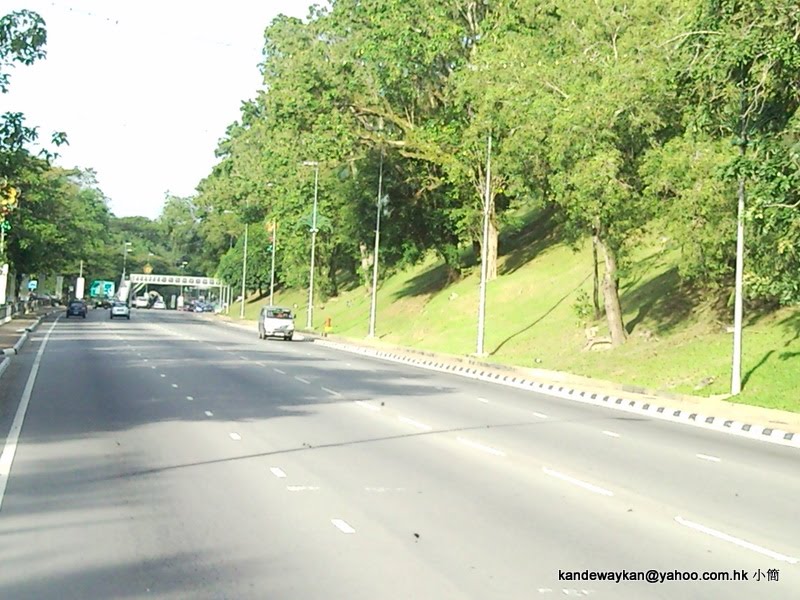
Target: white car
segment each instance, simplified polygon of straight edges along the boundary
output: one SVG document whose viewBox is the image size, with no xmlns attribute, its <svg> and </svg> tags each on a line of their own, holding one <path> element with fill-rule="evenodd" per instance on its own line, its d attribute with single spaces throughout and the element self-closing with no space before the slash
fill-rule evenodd
<svg viewBox="0 0 800 600">
<path fill-rule="evenodd" d="M 259 339 L 265 339 L 272 336 L 281 337 L 287 341 L 291 341 L 293 337 L 295 327 L 293 315 L 291 309 L 272 306 L 264 306 L 260 312 L 258 323 L 258 329 Z"/>
<path fill-rule="evenodd" d="M 147 308 L 148 306 L 148 301 L 147 297 L 143 296 L 139 296 L 141 297 L 136 297 L 134 303 L 134 307 L 139 308 Z"/>
<path fill-rule="evenodd" d="M 163 310 L 166 309 L 165 301 L 161 300 L 157 300 L 153 305 L 152 309 L 159 309 Z"/>
<path fill-rule="evenodd" d="M 112 304 L 110 311 L 110 318 L 113 319 L 116 317 L 122 318 L 126 318 L 130 321 L 130 309 L 126 303 L 117 301 Z"/>
</svg>

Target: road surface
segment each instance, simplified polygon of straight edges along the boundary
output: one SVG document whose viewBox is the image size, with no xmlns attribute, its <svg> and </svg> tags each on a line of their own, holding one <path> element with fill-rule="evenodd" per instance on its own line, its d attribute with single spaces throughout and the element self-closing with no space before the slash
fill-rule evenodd
<svg viewBox="0 0 800 600">
<path fill-rule="evenodd" d="M 27 599 L 145 598 L 274 599 L 489 599 L 800 598 L 800 451 L 765 443 L 336 351 L 307 342 L 259 341 L 256 335 L 188 313 L 134 309 L 131 320 L 109 320 L 106 310 L 92 310 L 86 320 L 58 318 L 44 322 L 0 380 L 0 502 L 0 598 Z M 597 580 L 608 572 L 615 577 L 652 576 L 664 582 Z M 18 439 L 12 423 L 25 417 Z"/>
</svg>

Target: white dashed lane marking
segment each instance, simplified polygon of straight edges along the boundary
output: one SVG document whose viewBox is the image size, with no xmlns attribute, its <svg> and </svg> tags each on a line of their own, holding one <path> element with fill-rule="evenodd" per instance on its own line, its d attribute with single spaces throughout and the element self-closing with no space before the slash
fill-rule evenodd
<svg viewBox="0 0 800 600">
<path fill-rule="evenodd" d="M 277 467 L 271 467 L 270 470 L 275 477 L 280 478 L 286 478 L 287 476 L 285 472 L 281 469 Z"/>
<path fill-rule="evenodd" d="M 274 371 L 280 374 L 286 374 L 286 372 L 282 370 L 277 368 L 273 368 Z"/>
<path fill-rule="evenodd" d="M 620 434 L 611 431 L 605 430 L 603 430 L 602 433 L 607 436 L 615 438 L 619 438 L 620 436 Z"/>
<path fill-rule="evenodd" d="M 343 395 L 333 390 L 323 386 L 321 389 L 332 395 L 337 397 L 341 397 Z"/>
<path fill-rule="evenodd" d="M 607 496 L 614 496 L 613 492 L 590 483 L 580 480 L 546 467 L 543 467 L 543 472 L 553 477 L 572 484 L 592 492 Z"/>
<path fill-rule="evenodd" d="M 239 434 L 235 432 L 230 432 L 232 433 L 229 433 L 230 438 L 235 441 L 239 441 L 242 439 L 240 435 L 241 434 Z"/>
<path fill-rule="evenodd" d="M 213 417 L 213 412 L 209 411 L 205 411 L 205 415 L 208 417 Z"/>
<path fill-rule="evenodd" d="M 675 516 L 675 521 L 684 526 L 736 545 L 753 551 L 777 560 L 794 564 L 798 562 L 797 558 L 787 556 L 735 537 L 720 531 L 712 529 L 701 524 L 686 520 L 679 516 Z"/>
<path fill-rule="evenodd" d="M 193 396 L 186 396 L 186 400 L 191 401 L 195 400 L 194 399 Z"/>
<path fill-rule="evenodd" d="M 411 425 L 421 430 L 425 431 L 429 431 L 433 428 L 430 426 L 405 416 L 398 416 L 399 420 L 403 422 Z"/>
<path fill-rule="evenodd" d="M 463 444 L 475 449 L 497 456 L 506 456 L 506 453 L 501 450 L 496 449 L 462 437 L 457 437 L 458 441 Z"/>
<path fill-rule="evenodd" d="M 378 407 L 374 406 L 362 401 L 355 401 L 354 403 L 359 406 L 366 409 L 373 411 L 378 411 L 381 409 Z"/>
<path fill-rule="evenodd" d="M 343 533 L 347 534 L 351 534 L 355 533 L 355 529 L 350 526 L 347 522 L 341 519 L 332 519 L 331 521 L 333 525 Z"/>
<path fill-rule="evenodd" d="M 299 381 L 305 384 L 310 384 L 310 381 L 298 376 L 295 376 L 294 378 Z"/>
<path fill-rule="evenodd" d="M 542 413 L 533 411 L 531 414 L 537 417 L 542 419 L 546 419 L 547 417 L 548 416 Z"/>
<path fill-rule="evenodd" d="M 699 454 L 699 453 L 695 455 L 697 456 L 695 457 L 712 462 L 721 462 L 721 459 L 717 457 L 709 455 L 703 454 Z"/>
<path fill-rule="evenodd" d="M 178 385 L 174 383 L 172 385 L 173 388 L 178 388 Z"/>
<path fill-rule="evenodd" d="M 477 397 L 477 400 L 483 403 L 489 403 L 489 400 L 485 398 L 481 397 Z"/>
</svg>

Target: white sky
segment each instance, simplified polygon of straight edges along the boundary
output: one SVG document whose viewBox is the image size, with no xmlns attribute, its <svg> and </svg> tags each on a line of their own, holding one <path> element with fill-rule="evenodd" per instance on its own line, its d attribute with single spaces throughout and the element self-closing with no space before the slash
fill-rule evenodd
<svg viewBox="0 0 800 600">
<path fill-rule="evenodd" d="M 189 196 L 215 163 L 214 151 L 228 124 L 239 118 L 241 102 L 253 97 L 262 84 L 259 68 L 264 29 L 278 13 L 305 18 L 310 5 L 325 1 L 291 0 L 58 0 L 0 0 L 0 14 L 24 8 L 38 12 L 45 19 L 48 31 L 47 58 L 30 66 L 18 66 L 11 71 L 10 92 L 0 96 L 0 112 L 24 111 L 28 124 L 39 126 L 40 140 L 48 140 L 52 131 L 66 131 L 70 146 L 62 146 L 56 165 L 96 169 L 100 187 L 109 198 L 112 211 L 118 216 L 143 215 L 154 219 L 160 212 L 166 192 Z"/>
</svg>

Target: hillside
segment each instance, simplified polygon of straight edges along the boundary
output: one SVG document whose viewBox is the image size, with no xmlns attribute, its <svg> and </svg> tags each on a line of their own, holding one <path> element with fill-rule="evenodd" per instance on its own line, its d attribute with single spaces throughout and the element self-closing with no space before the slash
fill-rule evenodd
<svg viewBox="0 0 800 600">
<path fill-rule="evenodd" d="M 598 326 L 598 336 L 604 336 L 605 320 L 580 324 L 574 306 L 582 290 L 590 297 L 592 284 L 591 244 L 587 243 L 576 251 L 560 239 L 557 228 L 536 226 L 536 214 L 523 215 L 530 224 L 501 242 L 500 276 L 487 288 L 486 361 L 562 371 L 660 390 L 708 396 L 729 392 L 732 335 L 727 331 L 732 318 L 680 288 L 676 265 L 680 255 L 668 240 L 653 236 L 638 246 L 622 284 L 621 298 L 630 340 L 621 348 L 587 351 L 586 327 Z M 479 269 L 448 286 L 443 264 L 432 258 L 415 267 L 396 273 L 383 282 L 379 290 L 377 332 L 382 342 L 464 356 L 475 352 Z M 744 389 L 737 402 L 800 412 L 800 314 L 796 307 L 764 315 L 746 314 L 744 341 Z M 314 324 L 319 330 L 326 317 L 331 317 L 336 335 L 358 339 L 367 336 L 370 298 L 362 286 L 317 305 Z M 275 295 L 277 304 L 296 305 L 298 327 L 306 324 L 307 290 L 288 290 Z M 263 301 L 253 298 L 247 308 L 248 318 L 254 318 Z"/>
</svg>

